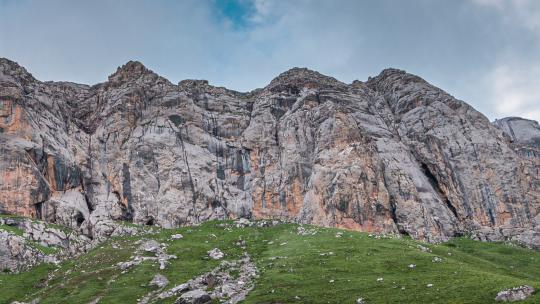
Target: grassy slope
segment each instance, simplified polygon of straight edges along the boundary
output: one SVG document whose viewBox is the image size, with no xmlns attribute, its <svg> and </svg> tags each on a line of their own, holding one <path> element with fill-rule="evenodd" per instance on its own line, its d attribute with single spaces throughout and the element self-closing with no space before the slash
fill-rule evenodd
<svg viewBox="0 0 540 304">
<path fill-rule="evenodd" d="M 358 297 L 364 297 L 370 303 L 492 303 L 498 290 L 526 284 L 540 289 L 540 252 L 500 244 L 475 242 L 467 239 L 457 239 L 441 245 L 423 245 L 432 248 L 432 253 L 421 252 L 417 247 L 418 242 L 408 239 L 376 239 L 364 233 L 343 231 L 343 237 L 335 238 L 337 229 L 314 228 L 319 232 L 313 236 L 300 236 L 296 234 L 296 225 L 286 224 L 268 228 L 233 228 L 230 232 L 218 226 L 218 222 L 208 222 L 198 227 L 164 230 L 150 237 L 169 244 L 168 253 L 179 256 L 166 270 L 160 271 L 157 264 L 144 263 L 123 274 L 114 266 L 119 262 L 127 261 L 137 247 L 135 243 L 140 237 L 116 238 L 80 258 L 66 262 L 58 266 L 43 265 L 23 274 L 0 274 L 0 303 L 9 303 L 14 300 L 27 300 L 40 297 L 43 303 L 87 303 L 100 295 L 102 303 L 132 303 L 153 289 L 146 285 L 156 273 L 163 273 L 171 282 L 169 288 L 215 267 L 220 262 L 207 259 L 206 252 L 216 246 L 225 252 L 227 259 L 237 259 L 244 251 L 233 244 L 241 237 L 246 241 L 248 251 L 259 267 L 260 278 L 244 303 L 354 303 Z M 540 298 L 539 292 L 523 303 L 538 303 Z M 170 241 L 170 234 L 182 233 L 185 239 Z M 443 258 L 443 263 L 432 263 L 434 255 Z M 112 243 L 118 244 L 120 248 L 112 249 Z M 410 269 L 408 264 L 417 264 L 416 268 Z M 384 282 L 377 282 L 378 277 L 384 277 Z M 426 287 L 429 283 L 433 284 L 432 288 Z M 48 284 L 43 284 L 49 276 Z M 335 254 L 320 255 L 331 252 Z"/>
</svg>

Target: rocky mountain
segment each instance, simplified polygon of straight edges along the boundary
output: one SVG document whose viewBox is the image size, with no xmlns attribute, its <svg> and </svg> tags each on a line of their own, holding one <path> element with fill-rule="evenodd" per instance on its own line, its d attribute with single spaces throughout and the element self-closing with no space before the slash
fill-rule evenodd
<svg viewBox="0 0 540 304">
<path fill-rule="evenodd" d="M 308 69 L 294 68 L 280 75 L 264 88 L 245 93 L 212 86 L 204 80 L 185 80 L 175 85 L 136 62 L 128 62 L 102 83 L 92 86 L 63 82 L 41 82 L 14 62 L 0 58 L 0 212 L 34 217 L 73 228 L 92 238 L 104 233 L 100 223 L 115 220 L 166 227 L 196 224 L 207 220 L 242 217 L 273 218 L 363 231 L 407 234 L 418 239 L 436 242 L 467 233 L 484 240 L 514 240 L 540 249 L 540 130 L 534 122 L 516 118 L 499 119 L 494 124 L 473 108 L 420 78 L 400 70 L 388 69 L 365 82 L 358 81 L 348 84 Z"/>
</svg>

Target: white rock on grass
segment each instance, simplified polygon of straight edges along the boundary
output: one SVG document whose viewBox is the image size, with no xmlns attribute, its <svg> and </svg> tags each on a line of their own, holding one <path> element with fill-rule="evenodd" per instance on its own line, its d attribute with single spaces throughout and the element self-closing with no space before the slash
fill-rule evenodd
<svg viewBox="0 0 540 304">
<path fill-rule="evenodd" d="M 428 289 L 429 288 L 433 287 L 433 284 L 429 283 L 431 284 L 427 284 Z"/>
<path fill-rule="evenodd" d="M 223 258 L 224 257 L 224 253 L 220 250 L 217 248 L 215 248 L 209 251 L 208 252 L 209 257 L 215 260 L 218 260 Z"/>
<path fill-rule="evenodd" d="M 432 252 L 430 248 L 420 245 L 417 245 L 417 248 L 421 250 L 419 251 L 426 252 L 430 252 L 430 253 Z"/>
<path fill-rule="evenodd" d="M 169 280 L 164 276 L 160 274 L 156 274 L 149 284 L 151 286 L 157 286 L 158 288 L 162 288 L 168 285 L 169 284 Z"/>
<path fill-rule="evenodd" d="M 155 253 L 161 250 L 160 245 L 160 244 L 154 240 L 147 240 L 141 245 L 141 249 L 147 252 L 151 252 Z"/>
<path fill-rule="evenodd" d="M 533 287 L 526 285 L 522 286 L 521 286 L 506 290 L 504 290 L 498 293 L 495 299 L 496 301 L 511 302 L 524 300 L 532 295 L 535 291 Z"/>
<path fill-rule="evenodd" d="M 243 228 L 248 226 L 252 226 L 254 224 L 248 219 L 245 218 L 241 218 L 235 221 L 236 228 Z"/>
<path fill-rule="evenodd" d="M 174 240 L 182 239 L 183 237 L 183 235 L 181 234 L 175 234 L 171 236 L 171 239 Z"/>
</svg>

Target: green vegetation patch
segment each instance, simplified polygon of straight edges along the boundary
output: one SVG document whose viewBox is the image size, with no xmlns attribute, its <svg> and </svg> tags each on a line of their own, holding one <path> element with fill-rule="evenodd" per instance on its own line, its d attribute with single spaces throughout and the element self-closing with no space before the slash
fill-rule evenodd
<svg viewBox="0 0 540 304">
<path fill-rule="evenodd" d="M 206 222 L 200 226 L 177 229 L 157 229 L 157 234 L 114 238 L 79 258 L 67 261 L 57 266 L 43 265 L 21 274 L 0 273 L 0 303 L 40 298 L 42 303 L 87 303 L 100 296 L 100 303 L 134 303 L 156 287 L 147 286 L 154 275 L 160 273 L 168 278 L 172 287 L 211 270 L 221 262 L 207 258 L 207 251 L 217 247 L 224 252 L 226 260 L 239 259 L 246 250 L 259 268 L 259 278 L 244 303 L 355 303 L 360 296 L 368 303 L 495 303 L 494 298 L 500 290 L 527 284 L 538 290 L 540 286 L 540 252 L 500 243 L 483 243 L 460 237 L 439 245 L 421 243 L 407 238 L 374 237 L 364 233 L 335 229 L 306 226 L 315 235 L 297 235 L 298 225 L 284 224 L 266 228 L 256 227 L 237 228 L 227 222 Z M 140 240 L 149 238 L 168 244 L 167 253 L 175 255 L 166 269 L 160 271 L 158 263 L 146 261 L 123 272 L 116 266 L 120 262 L 129 261 L 139 246 Z M 540 297 L 538 293 L 521 303 L 539 303 Z M 178 240 L 171 240 L 171 235 L 181 233 L 184 237 Z M 247 246 L 243 249 L 235 243 L 242 239 Z M 175 299 L 167 299 L 159 303 L 173 303 Z M 419 245 L 430 249 L 421 251 Z"/>
</svg>

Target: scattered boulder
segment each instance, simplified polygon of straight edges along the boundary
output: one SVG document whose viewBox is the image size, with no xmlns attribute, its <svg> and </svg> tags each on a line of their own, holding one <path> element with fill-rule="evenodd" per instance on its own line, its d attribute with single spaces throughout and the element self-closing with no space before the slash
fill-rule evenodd
<svg viewBox="0 0 540 304">
<path fill-rule="evenodd" d="M 178 240 L 183 238 L 183 235 L 181 234 L 175 234 L 171 236 L 171 239 L 174 240 Z"/>
<path fill-rule="evenodd" d="M 157 286 L 158 288 L 162 288 L 168 285 L 169 284 L 169 280 L 164 276 L 160 274 L 156 274 L 149 284 L 151 286 Z"/>
<path fill-rule="evenodd" d="M 210 295 L 204 291 L 200 289 L 196 289 L 185 293 L 174 303 L 177 304 L 201 304 L 208 303 L 212 300 L 211 299 Z"/>
<path fill-rule="evenodd" d="M 420 251 L 424 252 L 428 252 L 430 253 L 433 251 L 429 248 L 421 245 L 417 245 L 417 247 Z"/>
<path fill-rule="evenodd" d="M 511 302 L 523 300 L 531 296 L 535 290 L 534 289 L 533 287 L 526 285 L 522 286 L 521 286 L 502 291 L 498 293 L 495 299 L 496 301 Z"/>
<path fill-rule="evenodd" d="M 158 299 L 162 300 L 176 296 L 180 296 L 175 303 L 207 303 L 205 302 L 189 302 L 194 293 L 189 293 L 194 291 L 198 294 L 202 294 L 197 291 L 202 291 L 210 296 L 211 299 L 221 301 L 226 299 L 226 303 L 233 304 L 240 302 L 244 299 L 254 286 L 254 280 L 257 276 L 257 268 L 248 255 L 244 254 L 243 258 L 233 261 L 223 261 L 215 268 L 211 271 L 194 278 L 182 284 L 161 292 L 151 292 L 138 304 L 151 303 L 150 299 Z"/>
<path fill-rule="evenodd" d="M 250 226 L 254 225 L 253 224 L 249 219 L 244 218 L 240 218 L 234 222 L 237 228 L 242 228 Z"/>
<path fill-rule="evenodd" d="M 224 253 L 220 250 L 217 248 L 215 248 L 209 251 L 208 252 L 209 257 L 215 260 L 218 260 L 223 258 L 224 257 Z"/>
<path fill-rule="evenodd" d="M 168 264 L 170 259 L 175 259 L 178 257 L 174 255 L 170 255 L 166 253 L 166 244 L 161 244 L 154 240 L 151 239 L 140 242 L 143 243 L 140 245 L 136 255 L 133 258 L 132 256 L 130 261 L 122 262 L 117 263 L 117 267 L 124 271 L 132 267 L 133 266 L 138 265 L 142 262 L 148 260 L 157 261 L 161 270 L 165 269 Z M 144 256 L 143 253 L 145 252 L 154 254 L 154 256 Z"/>
<path fill-rule="evenodd" d="M 157 253 L 161 248 L 160 249 L 160 245 L 157 241 L 153 240 L 146 240 L 140 247 L 141 249 L 147 252 Z"/>
<path fill-rule="evenodd" d="M 305 236 L 314 235 L 317 233 L 317 230 L 313 229 L 307 229 L 304 227 L 303 226 L 299 226 L 297 229 L 297 235 Z"/>
</svg>

